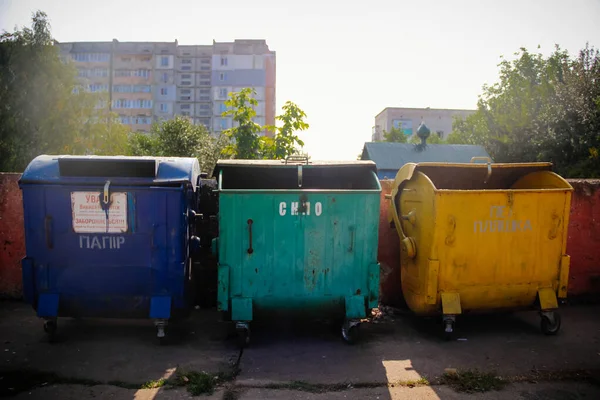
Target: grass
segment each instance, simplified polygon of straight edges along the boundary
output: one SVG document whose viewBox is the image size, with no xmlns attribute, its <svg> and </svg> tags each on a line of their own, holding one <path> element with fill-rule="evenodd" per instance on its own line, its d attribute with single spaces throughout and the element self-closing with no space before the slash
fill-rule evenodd
<svg viewBox="0 0 600 400">
<path fill-rule="evenodd" d="M 82 378 L 60 376 L 56 373 L 25 369 L 25 370 L 0 371 L 0 397 L 11 396 L 21 392 L 48 385 L 65 384 L 92 386 L 106 384 L 132 390 L 184 387 L 194 396 L 213 393 L 220 386 L 225 386 L 224 400 L 237 400 L 243 391 L 250 388 L 289 390 L 313 393 L 340 392 L 345 390 L 381 387 L 415 387 L 433 385 L 448 385 L 458 392 L 467 393 L 479 393 L 501 390 L 510 383 L 525 382 L 534 383 L 548 381 L 583 381 L 600 386 L 600 370 L 575 370 L 553 371 L 535 370 L 529 373 L 515 376 L 501 377 L 492 372 L 488 373 L 467 369 L 445 374 L 431 382 L 424 377 L 416 380 L 389 382 L 351 382 L 329 384 L 295 381 L 253 386 L 238 386 L 227 383 L 234 381 L 239 371 L 237 364 L 228 367 L 217 373 L 178 370 L 172 378 L 154 380 L 143 383 L 129 383 L 116 380 L 105 382 Z"/>
<path fill-rule="evenodd" d="M 495 373 L 483 373 L 476 370 L 463 370 L 456 373 L 445 373 L 440 379 L 440 384 L 447 385 L 451 387 L 458 392 L 469 393 L 481 393 L 494 390 L 497 391 L 502 390 L 510 381 L 497 376 Z"/>
<path fill-rule="evenodd" d="M 178 371 L 175 376 L 175 377 L 165 383 L 173 386 L 186 387 L 189 393 L 195 396 L 203 394 L 212 394 L 218 386 L 231 381 L 235 379 L 239 371 L 236 365 L 235 367 L 226 369 L 217 373 L 212 373 L 193 371 Z"/>
</svg>

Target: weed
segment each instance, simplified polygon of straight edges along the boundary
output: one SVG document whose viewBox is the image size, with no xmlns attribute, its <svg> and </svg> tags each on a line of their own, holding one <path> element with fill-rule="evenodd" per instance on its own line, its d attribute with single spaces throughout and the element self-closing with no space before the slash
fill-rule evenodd
<svg viewBox="0 0 600 400">
<path fill-rule="evenodd" d="M 145 383 L 141 385 L 141 389 L 151 389 L 160 388 L 166 385 L 167 384 L 167 380 L 163 378 L 157 380 L 145 382 Z"/>
<path fill-rule="evenodd" d="M 493 373 L 482 373 L 477 370 L 465 370 L 454 373 L 445 373 L 440 379 L 440 383 L 450 386 L 459 392 L 470 393 L 480 393 L 495 390 L 502 390 L 509 382 Z"/>
</svg>

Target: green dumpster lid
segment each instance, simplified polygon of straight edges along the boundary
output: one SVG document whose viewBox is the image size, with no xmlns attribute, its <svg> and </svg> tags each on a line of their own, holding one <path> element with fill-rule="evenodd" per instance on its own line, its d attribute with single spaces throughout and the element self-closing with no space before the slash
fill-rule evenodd
<svg viewBox="0 0 600 400">
<path fill-rule="evenodd" d="M 218 160 L 215 169 L 216 173 L 222 169 L 239 167 L 248 168 L 262 168 L 266 167 L 281 168 L 294 168 L 301 164 L 306 168 L 343 168 L 347 167 L 354 168 L 364 168 L 377 172 L 377 168 L 374 162 L 369 160 L 355 161 L 310 161 L 296 159 L 290 160 Z"/>
</svg>

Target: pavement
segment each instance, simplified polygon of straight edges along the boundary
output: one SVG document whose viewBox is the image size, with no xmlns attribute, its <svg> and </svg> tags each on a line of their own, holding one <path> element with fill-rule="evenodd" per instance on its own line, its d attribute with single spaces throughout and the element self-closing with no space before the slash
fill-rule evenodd
<svg viewBox="0 0 600 400">
<path fill-rule="evenodd" d="M 186 372 L 203 372 L 220 377 L 212 394 L 198 397 L 212 399 L 459 399 L 463 398 L 544 400 L 559 399 L 600 399 L 600 305 L 563 306 L 561 310 L 562 328 L 558 335 L 549 337 L 540 333 L 538 315 L 534 312 L 471 316 L 458 319 L 456 340 L 443 341 L 440 320 L 419 318 L 407 312 L 385 313 L 384 317 L 361 325 L 362 341 L 352 346 L 342 342 L 339 327 L 323 322 L 285 320 L 253 322 L 250 346 L 240 351 L 232 334 L 231 323 L 218 322 L 218 314 L 212 310 L 196 310 L 188 320 L 170 326 L 168 346 L 158 346 L 152 321 L 94 320 L 60 319 L 56 343 L 48 343 L 42 329 L 42 323 L 29 306 L 18 302 L 0 302 L 0 394 L 19 399 L 173 399 L 192 398 L 187 386 L 161 385 Z M 490 373 L 509 383 L 503 388 L 475 394 L 461 393 L 441 378 L 446 371 L 458 370 L 460 376 L 467 369 Z"/>
</svg>

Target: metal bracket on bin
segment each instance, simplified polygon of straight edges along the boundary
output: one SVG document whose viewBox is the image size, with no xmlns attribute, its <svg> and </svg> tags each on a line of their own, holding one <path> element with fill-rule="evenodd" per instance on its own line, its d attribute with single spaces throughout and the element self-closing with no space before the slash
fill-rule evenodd
<svg viewBox="0 0 600 400">
<path fill-rule="evenodd" d="M 309 163 L 309 159 L 308 156 L 304 155 L 289 155 L 285 160 L 285 164 L 292 163 L 302 163 L 306 165 L 310 164 Z M 298 187 L 302 188 L 303 178 L 303 173 L 302 164 L 298 164 Z"/>
<path fill-rule="evenodd" d="M 485 179 L 484 178 L 484 183 L 487 183 L 490 177 L 491 177 L 492 171 L 491 165 L 492 161 L 491 158 L 487 157 L 472 157 L 470 162 L 472 163 L 479 160 L 486 161 L 487 161 L 487 175 Z"/>
<path fill-rule="evenodd" d="M 109 204 L 110 199 L 110 195 L 109 191 L 111 182 L 109 180 L 105 183 L 104 188 L 104 193 L 103 191 L 104 197 L 103 195 L 105 205 Z"/>
</svg>

